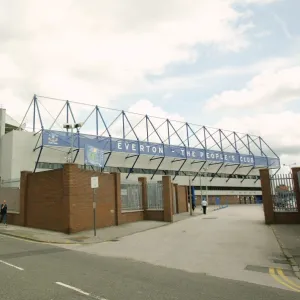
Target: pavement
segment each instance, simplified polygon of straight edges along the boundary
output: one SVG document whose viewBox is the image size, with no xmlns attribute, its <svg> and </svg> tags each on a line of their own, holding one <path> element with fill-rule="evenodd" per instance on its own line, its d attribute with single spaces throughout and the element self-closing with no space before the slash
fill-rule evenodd
<svg viewBox="0 0 300 300">
<path fill-rule="evenodd" d="M 66 234 L 59 232 L 50 231 L 18 226 L 8 225 L 7 227 L 0 223 L 0 235 L 6 235 L 42 243 L 61 244 L 88 244 L 99 243 L 107 241 L 116 240 L 123 237 L 140 232 L 157 228 L 163 226 L 170 224 L 165 222 L 151 221 L 143 221 L 139 222 L 124 224 L 123 225 L 97 229 L 95 238 L 94 231 L 86 231 L 78 233 L 72 234 Z"/>
<path fill-rule="evenodd" d="M 293 291 L 281 288 L 261 285 L 211 276 L 202 272 L 194 273 L 136 261 L 130 259 L 95 255 L 59 247 L 55 245 L 37 243 L 1 235 L 0 240 L 0 266 L 1 300 L 87 300 L 91 299 L 106 300 L 122 300 L 126 299 L 135 300 L 177 300 L 181 299 L 190 300 L 230 300 L 234 299 L 245 300 L 260 299 L 299 300 L 299 294 Z M 182 252 L 184 246 L 176 250 Z M 214 268 L 214 262 L 211 262 L 211 268 Z M 119 245 L 119 252 L 124 251 Z M 195 264 L 199 257 L 194 257 Z"/>
<path fill-rule="evenodd" d="M 289 261 L 297 276 L 300 280 L 300 270 L 299 272 L 300 264 L 300 224 L 298 225 L 272 225 L 273 230 L 275 235 L 276 236 L 284 254 Z"/>
<path fill-rule="evenodd" d="M 91 244 L 114 240 L 140 232 L 153 229 L 171 224 L 167 222 L 149 221 L 143 221 L 139 222 L 131 223 L 121 225 L 98 229 L 96 237 L 94 235 L 94 231 L 86 231 L 74 234 L 66 234 L 58 232 L 25 227 L 10 225 L 7 227 L 0 223 L 0 235 L 7 235 L 29 240 L 38 242 L 56 244 Z M 174 215 L 174 222 L 176 222 L 191 218 L 190 212 L 183 213 Z M 193 217 L 201 216 L 203 213 L 201 208 L 197 207 L 193 213 Z M 208 212 L 224 208 L 221 206 L 208 206 Z"/>
</svg>

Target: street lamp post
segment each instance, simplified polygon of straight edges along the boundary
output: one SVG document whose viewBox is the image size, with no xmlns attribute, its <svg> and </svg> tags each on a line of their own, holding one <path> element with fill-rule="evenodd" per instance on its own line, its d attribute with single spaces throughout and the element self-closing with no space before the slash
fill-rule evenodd
<svg viewBox="0 0 300 300">
<path fill-rule="evenodd" d="M 191 175 L 189 175 L 189 196 L 190 202 L 189 200 L 190 204 L 190 214 L 192 217 L 193 212 L 192 205 L 192 195 L 191 180 Z"/>
<path fill-rule="evenodd" d="M 71 148 L 70 152 L 71 156 L 71 161 L 73 164 L 73 159 L 74 143 L 74 128 L 77 129 L 81 128 L 83 125 L 83 123 L 77 123 L 73 124 L 67 123 L 63 125 L 63 129 L 64 128 L 68 130 L 71 129 Z"/>
</svg>

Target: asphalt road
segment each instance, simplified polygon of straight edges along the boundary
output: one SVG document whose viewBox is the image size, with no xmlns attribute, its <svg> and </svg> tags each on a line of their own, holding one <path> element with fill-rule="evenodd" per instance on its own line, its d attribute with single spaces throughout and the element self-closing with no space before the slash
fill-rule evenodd
<svg viewBox="0 0 300 300">
<path fill-rule="evenodd" d="M 244 300 L 260 299 L 269 300 L 282 299 L 286 300 L 299 299 L 299 293 L 290 291 L 209 276 L 202 274 L 194 274 L 168 268 L 155 266 L 122 258 L 101 257 L 90 254 L 64 249 L 50 245 L 36 243 L 0 236 L 0 300 L 55 300 L 59 299 L 66 300 L 82 299 L 133 300 L 174 300 L 178 299 L 193 300 L 212 300 L 216 299 L 229 300 L 235 299 Z"/>
</svg>

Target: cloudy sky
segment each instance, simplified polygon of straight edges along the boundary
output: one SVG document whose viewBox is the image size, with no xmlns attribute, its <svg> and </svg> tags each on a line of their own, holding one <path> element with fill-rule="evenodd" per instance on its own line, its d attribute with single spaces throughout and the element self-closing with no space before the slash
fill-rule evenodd
<svg viewBox="0 0 300 300">
<path fill-rule="evenodd" d="M 300 163 L 300 23 L 299 19 L 300 1 L 296 0 L 116 0 L 109 1 L 99 0 L 78 0 L 50 1 L 38 0 L 0 0 L 0 104 L 5 107 L 10 115 L 18 120 L 24 113 L 34 93 L 42 95 L 111 107 L 142 113 L 260 135 L 280 154 L 283 163 Z"/>
</svg>

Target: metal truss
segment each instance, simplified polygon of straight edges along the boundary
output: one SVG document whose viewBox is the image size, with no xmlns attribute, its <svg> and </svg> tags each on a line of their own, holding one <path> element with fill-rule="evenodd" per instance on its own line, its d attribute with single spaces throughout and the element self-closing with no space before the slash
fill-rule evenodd
<svg viewBox="0 0 300 300">
<path fill-rule="evenodd" d="M 222 168 L 230 166 L 235 166 L 226 182 L 230 180 L 239 169 L 246 167 L 250 168 L 247 177 L 257 167 L 256 162 L 266 161 L 265 167 L 279 169 L 280 161 L 278 156 L 265 141 L 261 136 L 246 134 L 189 123 L 160 118 L 112 109 L 64 100 L 34 95 L 29 107 L 21 123 L 20 129 L 32 108 L 32 121 L 29 122 L 30 126 L 24 129 L 36 135 L 46 130 L 57 130 L 69 132 L 67 129 L 62 129 L 62 123 L 75 123 L 83 120 L 81 128 L 77 128 L 77 146 L 73 150 L 75 154 L 73 162 L 76 162 L 80 148 L 80 136 L 86 132 L 94 131 L 93 138 L 107 138 L 111 145 L 113 139 L 127 140 L 138 145 L 138 153 L 126 155 L 126 160 L 133 159 L 132 165 L 126 179 L 130 176 L 141 155 L 140 148 L 140 143 L 152 143 L 162 145 L 164 151 L 162 155 L 150 156 L 149 163 L 157 159 L 158 163 L 151 178 L 153 178 L 166 158 L 165 151 L 167 147 L 173 151 L 178 151 L 179 147 L 184 151 L 180 157 L 171 159 L 173 164 L 180 163 L 173 179 L 177 177 L 185 164 L 202 164 L 193 181 L 199 174 L 207 161 L 210 167 L 215 164 L 220 166 L 209 181 L 213 180 Z M 44 148 L 49 146 L 44 145 L 43 140 L 39 138 L 38 142 L 33 151 L 39 150 L 35 171 Z M 193 159 L 190 149 L 202 149 L 204 154 L 203 159 Z M 104 152 L 106 158 L 104 166 L 106 166 L 112 154 L 113 150 L 111 146 L 109 151 Z M 254 159 L 252 166 L 241 161 L 245 157 Z M 55 114 L 50 110 L 60 103 L 62 107 Z M 238 159 L 233 162 L 226 161 L 226 157 L 232 155 Z M 51 102 L 50 109 L 43 104 L 45 100 Z M 210 158 L 214 155 L 219 155 L 218 160 Z M 272 167 L 272 160 L 276 162 L 275 167 Z M 85 109 L 75 109 L 79 105 Z M 83 117 L 82 111 L 89 113 Z"/>
</svg>

